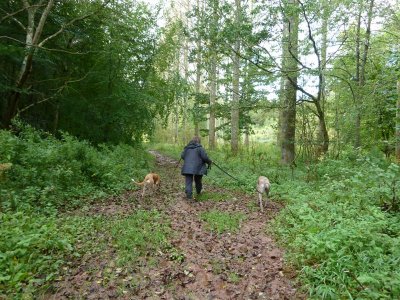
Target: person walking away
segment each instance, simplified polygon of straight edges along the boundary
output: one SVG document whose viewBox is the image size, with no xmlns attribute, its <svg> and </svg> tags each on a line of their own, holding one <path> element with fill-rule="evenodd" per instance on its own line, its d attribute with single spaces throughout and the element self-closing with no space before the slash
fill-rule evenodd
<svg viewBox="0 0 400 300">
<path fill-rule="evenodd" d="M 202 188 L 202 177 L 207 174 L 207 169 L 211 166 L 212 162 L 208 157 L 206 152 L 200 143 L 200 139 L 198 136 L 194 136 L 190 142 L 185 147 L 182 153 L 181 152 L 181 157 L 184 161 L 184 163 L 181 170 L 181 174 L 185 176 L 185 191 L 187 199 L 192 199 L 193 183 L 193 179 L 195 183 L 195 188 L 198 196 L 201 192 Z M 206 163 L 208 166 L 207 168 Z"/>
</svg>

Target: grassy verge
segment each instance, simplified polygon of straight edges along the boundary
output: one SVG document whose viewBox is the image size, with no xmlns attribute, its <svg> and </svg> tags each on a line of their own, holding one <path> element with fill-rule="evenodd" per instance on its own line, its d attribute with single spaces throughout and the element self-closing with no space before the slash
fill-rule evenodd
<svg viewBox="0 0 400 300">
<path fill-rule="evenodd" d="M 316 164 L 306 164 L 299 161 L 293 171 L 280 164 L 275 150 L 257 146 L 235 158 L 225 151 L 209 151 L 209 156 L 245 184 L 240 187 L 214 167 L 207 178 L 211 182 L 229 189 L 235 186 L 245 192 L 253 193 L 257 176 L 264 175 L 270 178 L 272 184 L 271 197 L 276 200 L 285 202 L 285 206 L 268 230 L 273 232 L 279 241 L 287 250 L 287 260 L 297 268 L 300 281 L 311 299 L 400 299 L 400 167 L 373 153 L 360 154 L 349 151 L 339 160 L 326 159 Z M 158 149 L 178 158 L 181 148 L 159 144 Z M 214 228 L 218 228 L 219 222 L 215 222 Z"/>
</svg>

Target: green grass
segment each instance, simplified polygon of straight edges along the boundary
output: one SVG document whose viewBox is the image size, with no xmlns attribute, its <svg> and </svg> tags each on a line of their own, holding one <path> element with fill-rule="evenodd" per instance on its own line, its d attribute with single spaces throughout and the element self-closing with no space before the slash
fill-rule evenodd
<svg viewBox="0 0 400 300">
<path fill-rule="evenodd" d="M 139 257 L 146 256 L 153 256 L 156 251 L 170 248 L 169 244 L 167 239 L 170 233 L 170 228 L 166 221 L 166 216 L 154 210 L 152 211 L 139 210 L 125 219 L 114 221 L 111 227 L 111 234 L 114 240 L 114 245 L 117 250 L 118 262 L 119 266 L 133 265 Z"/>
<path fill-rule="evenodd" d="M 228 275 L 228 281 L 234 283 L 238 283 L 241 279 L 241 278 L 237 273 L 233 272 L 229 272 Z"/>
<path fill-rule="evenodd" d="M 223 201 L 231 200 L 233 196 L 231 193 L 225 192 L 224 193 L 211 191 L 205 191 L 207 192 L 202 192 L 201 194 L 196 196 L 196 200 L 201 202 L 206 201 L 220 202 Z"/>
<path fill-rule="evenodd" d="M 240 228 L 241 224 L 245 219 L 245 215 L 241 213 L 226 212 L 222 212 L 217 210 L 213 210 L 206 212 L 202 213 L 200 217 L 206 223 L 206 227 L 210 230 L 215 232 L 219 234 L 226 232 L 230 232 L 232 233 L 237 232 Z"/>
</svg>

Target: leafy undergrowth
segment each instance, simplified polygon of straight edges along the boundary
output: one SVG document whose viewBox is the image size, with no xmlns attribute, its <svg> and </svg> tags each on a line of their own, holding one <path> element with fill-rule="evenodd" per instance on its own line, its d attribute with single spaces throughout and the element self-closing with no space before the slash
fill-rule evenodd
<svg viewBox="0 0 400 300">
<path fill-rule="evenodd" d="M 77 207 L 96 198 L 100 198 L 112 194 L 116 194 L 130 187 L 131 178 L 144 176 L 152 164 L 152 158 L 147 152 L 140 148 L 136 148 L 126 145 L 110 146 L 102 145 L 96 148 L 85 141 L 81 141 L 65 133 L 60 141 L 51 135 L 28 127 L 22 127 L 17 137 L 7 131 L 0 131 L 0 163 L 12 163 L 11 169 L 7 171 L 5 178 L 0 182 L 1 186 L 0 194 L 2 210 L 14 210 L 18 209 L 53 212 L 59 209 Z"/>
<path fill-rule="evenodd" d="M 103 274 L 101 280 L 110 280 L 113 274 L 120 273 L 122 269 L 134 268 L 138 261 L 144 257 L 150 260 L 159 251 L 166 251 L 176 256 L 180 254 L 169 244 L 170 226 L 165 215 L 157 211 L 138 210 L 126 216 L 121 215 L 109 216 L 99 214 L 94 216 L 61 216 L 57 217 L 37 215 L 30 215 L 20 212 L 13 214 L 0 214 L 1 221 L 0 234 L 2 242 L 0 246 L 1 255 L 0 274 L 0 296 L 8 298 L 34 298 L 46 291 L 49 284 L 55 281 L 62 281 L 76 260 L 83 261 L 87 258 L 94 257 L 101 257 L 112 249 L 113 254 L 103 259 L 116 266 Z"/>
<path fill-rule="evenodd" d="M 290 258 L 301 272 L 302 277 L 312 298 L 321 299 L 356 298 L 361 299 L 400 299 L 400 216 L 397 210 L 399 190 L 398 179 L 400 177 L 398 165 L 388 164 L 366 158 L 361 158 L 355 162 L 327 161 L 319 165 L 318 172 L 322 178 L 315 182 L 298 182 L 281 185 L 289 203 L 276 220 L 275 231 L 289 250 Z"/>
<path fill-rule="evenodd" d="M 142 177 L 153 163 L 152 157 L 141 148 L 134 148 L 126 145 L 93 147 L 89 143 L 78 140 L 66 134 L 59 140 L 48 134 L 29 127 L 21 127 L 17 136 L 7 131 L 0 131 L 0 163 L 11 163 L 12 167 L 0 176 L 0 297 L 11 298 L 32 297 L 40 290 L 44 290 L 48 284 L 58 278 L 61 267 L 68 261 L 88 252 L 104 249 L 104 244 L 98 236 L 105 236 L 104 229 L 118 228 L 117 223 L 112 223 L 112 219 L 106 219 L 99 217 L 73 217 L 60 213 L 79 207 L 84 207 L 109 195 L 115 195 L 123 190 L 131 188 L 130 178 L 134 176 Z"/>
<path fill-rule="evenodd" d="M 297 268 L 300 279 L 310 299 L 400 299 L 400 167 L 386 160 L 378 153 L 368 153 L 362 154 L 350 151 L 346 152 L 340 160 L 326 159 L 318 163 L 310 164 L 299 162 L 294 170 L 279 164 L 279 158 L 272 154 L 279 151 L 255 147 L 237 157 L 233 157 L 228 151 L 208 151 L 210 158 L 240 181 L 240 183 L 228 177 L 214 166 L 209 175 L 204 179 L 229 189 L 240 189 L 254 195 L 254 187 L 258 175 L 268 176 L 272 184 L 271 197 L 276 200 L 285 202 L 285 207 L 274 221 L 272 230 L 278 239 L 286 248 L 288 261 Z M 164 145 L 154 146 L 174 157 L 178 157 L 183 147 Z"/>
<path fill-rule="evenodd" d="M 38 215 L 29 215 L 19 212 L 14 214 L 0 214 L 0 235 L 1 239 L 0 248 L 0 290 L 9 295 L 16 295 L 20 291 L 24 289 L 27 291 L 33 289 L 36 285 L 40 285 L 54 278 L 57 273 L 60 266 L 63 262 L 62 256 L 71 253 L 72 247 L 69 239 L 63 236 L 60 238 L 61 231 L 57 226 L 56 219 L 51 217 L 45 217 Z"/>
</svg>

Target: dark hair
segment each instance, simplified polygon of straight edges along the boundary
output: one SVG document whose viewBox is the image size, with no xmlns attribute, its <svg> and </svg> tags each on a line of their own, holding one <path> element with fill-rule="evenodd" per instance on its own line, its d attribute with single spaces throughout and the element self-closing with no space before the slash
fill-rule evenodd
<svg viewBox="0 0 400 300">
<path fill-rule="evenodd" d="M 191 142 L 195 143 L 200 144 L 200 137 L 198 136 L 194 136 L 191 141 Z"/>
</svg>

